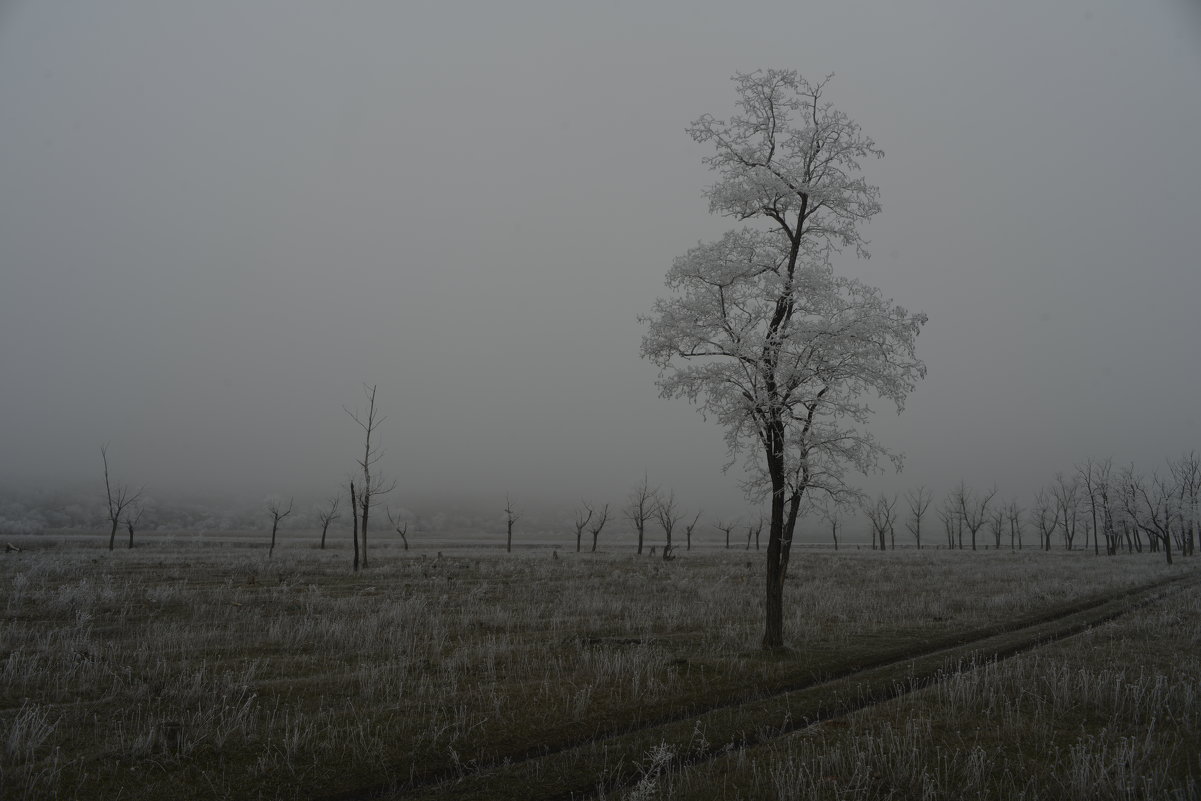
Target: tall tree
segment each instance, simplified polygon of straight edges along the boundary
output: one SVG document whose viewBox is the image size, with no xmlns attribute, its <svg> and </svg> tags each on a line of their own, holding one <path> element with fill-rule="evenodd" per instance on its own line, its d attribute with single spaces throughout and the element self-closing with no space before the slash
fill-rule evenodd
<svg viewBox="0 0 1201 801">
<path fill-rule="evenodd" d="M 692 138 L 715 149 L 704 161 L 719 177 L 707 191 L 711 212 L 756 224 L 729 232 L 718 241 L 697 246 L 675 262 L 665 281 L 674 296 L 656 301 L 642 345 L 642 355 L 660 367 L 659 386 L 664 397 L 685 397 L 724 426 L 732 461 L 745 455 L 751 498 L 770 498 L 763 648 L 783 648 L 783 584 L 794 530 L 805 492 L 843 485 L 847 470 L 872 471 L 887 453 L 864 428 L 871 414 L 865 393 L 893 402 L 899 411 L 926 367 L 915 356 L 915 339 L 927 319 L 893 304 L 871 286 L 833 274 L 829 259 L 845 247 L 867 255 L 859 226 L 880 211 L 878 190 L 860 176 L 860 161 L 883 154 L 852 119 L 822 98 L 830 78 L 813 83 L 790 71 L 769 70 L 734 76 L 740 111 L 726 121 L 703 115 L 688 128 Z"/>
<path fill-rule="evenodd" d="M 131 491 L 127 485 L 121 484 L 115 484 L 110 481 L 109 470 L 107 459 L 107 445 L 102 445 L 101 449 L 104 472 L 108 518 L 111 525 L 110 533 L 109 550 L 114 550 L 116 533 L 121 519 L 129 507 L 137 502 L 141 495 L 143 490 Z M 132 530 L 129 538 L 132 546 Z"/>
<path fill-rule="evenodd" d="M 343 407 L 349 416 L 360 426 L 364 433 L 363 457 L 357 461 L 363 477 L 362 484 L 358 487 L 359 523 L 362 546 L 362 567 L 366 568 L 368 564 L 368 550 L 367 545 L 368 523 L 371 508 L 378 504 L 378 496 L 386 494 L 395 488 L 395 483 L 385 483 L 376 470 L 377 463 L 382 459 L 383 453 L 378 444 L 378 438 L 373 445 L 373 439 L 386 418 L 379 415 L 376 406 L 377 385 L 363 385 L 367 403 L 366 412 L 355 412 Z"/>
</svg>

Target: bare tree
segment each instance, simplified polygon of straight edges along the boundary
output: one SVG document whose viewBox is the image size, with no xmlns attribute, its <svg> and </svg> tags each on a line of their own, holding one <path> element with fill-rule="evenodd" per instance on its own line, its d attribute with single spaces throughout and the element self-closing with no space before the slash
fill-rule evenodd
<svg viewBox="0 0 1201 801">
<path fill-rule="evenodd" d="M 592 546 L 591 551 L 596 553 L 597 547 L 597 543 L 599 535 L 606 524 L 609 512 L 609 504 L 606 503 L 602 509 L 596 521 L 590 526 L 589 530 L 592 536 Z"/>
<path fill-rule="evenodd" d="M 385 510 L 390 524 L 402 539 L 405 552 L 409 550 L 409 544 L 407 540 L 407 532 L 408 522 L 401 519 L 399 512 L 396 517 L 392 515 L 389 508 L 385 506 Z"/>
<path fill-rule="evenodd" d="M 328 528 L 333 521 L 339 517 L 338 511 L 340 504 L 340 495 L 336 495 L 329 499 L 327 508 L 318 510 L 317 515 L 318 519 L 322 526 L 321 535 L 320 548 L 325 550 L 326 544 L 326 537 Z"/>
<path fill-rule="evenodd" d="M 989 520 L 990 530 L 994 537 L 994 549 L 1000 550 L 1002 537 L 1005 529 L 1006 517 L 1006 510 L 1002 507 L 998 507 L 993 510 L 989 516 Z"/>
<path fill-rule="evenodd" d="M 1010 536 L 1010 544 L 1011 550 L 1015 550 L 1015 544 L 1017 550 L 1021 550 L 1023 545 L 1022 540 L 1023 529 L 1022 528 L 1022 510 L 1016 499 L 1010 501 L 1006 508 L 1006 514 L 1008 519 Z"/>
<path fill-rule="evenodd" d="M 1057 515 L 1062 525 L 1065 549 L 1072 549 L 1080 514 L 1080 484 L 1075 476 L 1069 478 L 1061 472 L 1056 474 L 1054 482 L 1051 487 L 1051 494 L 1057 508 Z"/>
<path fill-rule="evenodd" d="M 674 528 L 679 524 L 682 518 L 682 513 L 678 510 L 673 490 L 665 495 L 660 494 L 654 508 L 654 515 L 665 535 L 665 542 L 662 557 L 665 561 L 672 558 L 672 537 Z"/>
<path fill-rule="evenodd" d="M 729 551 L 730 545 L 730 533 L 737 525 L 737 521 L 729 522 L 719 519 L 714 522 L 714 527 L 725 534 L 725 549 Z"/>
<path fill-rule="evenodd" d="M 693 520 L 685 526 L 686 542 L 686 550 L 690 551 L 691 547 L 691 537 L 702 513 L 699 510 Z"/>
<path fill-rule="evenodd" d="M 764 519 L 761 514 L 753 524 L 748 524 L 747 531 L 747 537 L 746 550 L 750 551 L 752 540 L 754 541 L 756 549 L 758 552 L 761 533 L 764 526 Z"/>
<path fill-rule="evenodd" d="M 135 503 L 126 518 L 126 525 L 129 537 L 128 546 L 129 550 L 133 548 L 135 528 L 139 522 L 144 512 L 145 506 L 140 503 Z"/>
<path fill-rule="evenodd" d="M 1123 471 L 1123 479 L 1129 488 L 1127 511 L 1134 524 L 1146 534 L 1151 542 L 1164 548 L 1167 564 L 1173 564 L 1171 537 L 1171 529 L 1175 490 L 1168 481 L 1154 472 L 1149 482 L 1135 472 L 1132 467 Z"/>
<path fill-rule="evenodd" d="M 520 518 L 513 506 L 510 497 L 506 494 L 506 506 L 504 510 L 506 515 L 507 540 L 506 545 L 506 552 L 511 552 L 513 528 L 518 519 Z"/>
<path fill-rule="evenodd" d="M 1112 461 L 1109 457 L 1095 463 L 1093 468 L 1095 487 L 1095 496 L 1099 503 L 1101 518 L 1101 529 L 1106 541 L 1107 555 L 1116 555 L 1119 545 L 1115 522 L 1114 488 L 1112 476 Z"/>
<path fill-rule="evenodd" d="M 793 533 L 805 492 L 843 485 L 847 471 L 870 472 L 891 455 L 865 430 L 873 411 L 864 396 L 890 401 L 900 410 L 926 368 L 916 356 L 916 337 L 927 318 L 895 305 L 870 286 L 832 272 L 830 255 L 847 247 L 865 255 L 867 244 L 856 229 L 879 211 L 878 190 L 859 176 L 861 161 L 883 155 L 854 121 L 823 98 L 828 81 L 809 82 L 794 72 L 773 70 L 735 75 L 740 113 L 724 121 L 704 114 L 688 128 L 694 140 L 716 148 L 704 161 L 719 177 L 707 191 L 712 212 L 763 224 L 732 230 L 716 242 L 700 244 L 675 261 L 665 280 L 673 296 L 656 301 L 642 345 L 642 355 L 661 368 L 658 383 L 663 397 L 685 397 L 724 426 L 731 458 L 746 457 L 748 495 L 771 502 L 765 585 L 764 649 L 783 648 L 783 585 Z"/>
<path fill-rule="evenodd" d="M 990 491 L 978 496 L 962 482 L 955 491 L 961 519 L 970 531 L 971 537 L 972 550 L 977 550 L 977 533 L 984 525 L 987 519 L 988 506 L 998 491 L 995 487 Z"/>
<path fill-rule="evenodd" d="M 126 509 L 136 502 L 141 495 L 142 489 L 132 493 L 127 486 L 122 484 L 113 485 L 110 481 L 107 459 L 107 445 L 102 445 L 101 449 L 104 471 L 108 516 L 111 525 L 109 547 L 110 551 L 114 550 L 116 533 L 120 520 Z"/>
<path fill-rule="evenodd" d="M 1040 535 L 1040 547 L 1044 550 L 1049 551 L 1051 547 L 1051 538 L 1057 526 L 1057 509 L 1052 498 L 1048 494 L 1046 490 L 1040 490 L 1036 492 L 1034 503 L 1030 511 L 1030 516 Z"/>
<path fill-rule="evenodd" d="M 291 498 L 288 505 L 285 510 L 279 500 L 274 498 L 269 500 L 267 508 L 272 520 L 271 542 L 269 552 L 269 559 L 273 555 L 273 551 L 276 544 L 276 535 L 280 521 L 290 515 L 292 511 L 292 502 Z"/>
<path fill-rule="evenodd" d="M 947 496 L 937 511 L 938 517 L 943 526 L 948 549 L 954 549 L 956 545 L 956 531 L 958 525 L 959 537 L 959 547 L 962 548 L 962 529 L 961 520 L 955 500 L 954 493 Z"/>
<path fill-rule="evenodd" d="M 377 386 L 363 384 L 368 407 L 364 413 L 360 414 L 343 407 L 346 412 L 362 429 L 364 433 L 363 457 L 357 463 L 362 472 L 363 482 L 358 489 L 358 499 L 361 535 L 362 539 L 362 567 L 366 568 L 368 564 L 367 534 L 370 509 L 379 503 L 377 496 L 387 494 L 395 488 L 395 482 L 385 483 L 379 475 L 372 474 L 383 455 L 377 444 L 373 445 L 371 440 L 386 418 L 378 415 L 375 402 L 376 398 Z"/>
<path fill-rule="evenodd" d="M 813 507 L 818 513 L 821 518 L 827 522 L 830 526 L 833 544 L 835 552 L 839 550 L 838 531 L 841 521 L 841 512 L 843 505 L 828 495 Z"/>
<path fill-rule="evenodd" d="M 1076 465 L 1077 474 L 1082 485 L 1088 502 L 1091 516 L 1091 528 L 1094 551 L 1094 555 L 1099 554 L 1099 541 L 1100 537 L 1099 530 L 1098 482 L 1097 477 L 1098 463 L 1090 456 L 1083 465 Z M 1088 544 L 1086 539 L 1085 550 Z"/>
<path fill-rule="evenodd" d="M 922 547 L 921 532 L 921 523 L 924 516 L 933 499 L 933 493 L 924 486 L 919 486 L 916 490 L 912 490 L 906 493 L 906 498 L 910 512 L 910 518 L 906 523 L 906 527 L 915 540 L 916 546 L 919 551 Z"/>
<path fill-rule="evenodd" d="M 623 511 L 624 515 L 635 527 L 637 534 L 637 554 L 641 556 L 643 549 L 646 523 L 655 516 L 656 497 L 659 490 L 650 487 L 647 477 L 644 473 L 644 480 L 634 488 Z"/>
<path fill-rule="evenodd" d="M 575 517 L 574 524 L 576 532 L 577 553 L 581 552 L 581 545 L 582 533 L 593 516 L 594 511 L 590 504 L 586 502 L 581 502 L 582 508 L 576 512 Z M 582 513 L 587 512 L 586 516 Z"/>
<path fill-rule="evenodd" d="M 893 512 L 894 501 L 890 504 L 886 496 L 882 493 L 872 502 L 862 504 L 862 510 L 867 517 L 872 528 L 873 536 L 872 549 L 887 550 L 887 544 L 885 537 L 889 527 L 889 519 Z"/>
<path fill-rule="evenodd" d="M 1194 555 L 1199 528 L 1201 528 L 1201 459 L 1194 450 L 1169 463 L 1172 476 L 1178 488 L 1178 510 L 1182 541 L 1181 546 L 1182 555 Z"/>
</svg>

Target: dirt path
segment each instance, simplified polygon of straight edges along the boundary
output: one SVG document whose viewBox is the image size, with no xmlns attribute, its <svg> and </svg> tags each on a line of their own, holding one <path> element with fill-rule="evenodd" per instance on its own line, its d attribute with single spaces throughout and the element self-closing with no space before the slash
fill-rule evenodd
<svg viewBox="0 0 1201 801">
<path fill-rule="evenodd" d="M 630 727 L 611 726 L 582 741 L 544 743 L 482 763 L 466 758 L 454 767 L 412 776 L 402 787 L 372 787 L 331 797 L 322 801 L 365 801 L 369 799 L 524 799 L 528 801 L 569 801 L 611 792 L 636 783 L 649 750 L 665 743 L 671 750 L 675 767 L 695 764 L 887 701 L 988 661 L 999 660 L 1081 632 L 1129 612 L 1162 596 L 1188 577 L 1174 577 L 1107 596 L 1055 607 L 1013 622 L 934 639 L 901 653 L 894 652 L 819 680 L 799 676 L 736 698 L 715 698 L 708 707 Z"/>
</svg>

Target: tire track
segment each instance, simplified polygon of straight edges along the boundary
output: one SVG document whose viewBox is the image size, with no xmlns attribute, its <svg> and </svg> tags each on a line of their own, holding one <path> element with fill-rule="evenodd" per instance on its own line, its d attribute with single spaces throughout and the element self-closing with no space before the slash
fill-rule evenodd
<svg viewBox="0 0 1201 801">
<path fill-rule="evenodd" d="M 528 799 L 532 801 L 574 801 L 631 786 L 642 776 L 639 763 L 651 748 L 666 742 L 676 754 L 669 769 L 699 764 L 913 692 L 987 661 L 1005 659 L 1048 643 L 1067 638 L 1128 613 L 1152 601 L 1188 577 L 1178 576 L 1127 589 L 1103 598 L 1093 598 L 1057 607 L 1013 622 L 936 638 L 904 651 L 894 651 L 818 679 L 794 677 L 765 690 L 714 699 L 710 704 L 694 705 L 678 713 L 624 727 L 612 727 L 584 738 L 542 744 L 488 760 L 414 774 L 401 784 L 369 787 L 325 797 L 321 801 L 366 801 L 370 799 Z"/>
</svg>

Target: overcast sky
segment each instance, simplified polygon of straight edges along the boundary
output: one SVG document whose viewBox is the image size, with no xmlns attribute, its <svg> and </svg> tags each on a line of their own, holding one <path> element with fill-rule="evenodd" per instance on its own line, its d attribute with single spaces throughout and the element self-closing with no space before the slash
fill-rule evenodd
<svg viewBox="0 0 1201 801">
<path fill-rule="evenodd" d="M 102 442 L 119 477 L 152 488 L 288 495 L 326 492 L 352 469 L 360 435 L 341 407 L 361 405 L 363 382 L 379 385 L 385 472 L 399 481 L 396 502 L 441 497 L 619 501 L 645 471 L 688 504 L 725 512 L 744 509 L 735 474 L 723 475 L 723 433 L 682 401 L 658 399 L 653 366 L 639 359 L 641 324 L 675 255 L 733 225 L 707 214 L 705 150 L 683 131 L 693 118 L 733 110 L 732 72 L 770 66 L 836 76 L 827 92 L 887 153 L 865 173 L 881 190 L 883 210 L 866 228 L 873 259 L 839 258 L 836 269 L 878 285 L 901 305 L 930 315 L 918 348 L 930 371 L 901 418 L 885 409 L 872 430 L 908 458 L 903 475 L 865 480 L 867 489 L 997 484 L 1003 496 L 1023 496 L 1091 454 L 1152 467 L 1201 443 L 1201 13 L 1191 0 L 1126 2 L 487 3 L 403 2 L 9 2 L 0 12 L 0 483 L 26 486 L 98 482 Z"/>
</svg>

